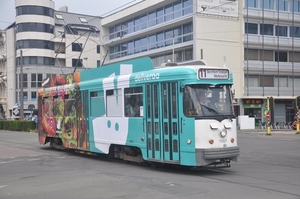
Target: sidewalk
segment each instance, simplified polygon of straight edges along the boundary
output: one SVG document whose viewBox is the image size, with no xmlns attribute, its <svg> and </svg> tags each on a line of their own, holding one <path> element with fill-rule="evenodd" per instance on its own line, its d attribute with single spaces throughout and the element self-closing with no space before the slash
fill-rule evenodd
<svg viewBox="0 0 300 199">
<path fill-rule="evenodd" d="M 300 134 L 296 134 L 296 130 L 288 129 L 271 129 L 271 134 L 292 134 L 299 135 L 300 137 Z M 250 132 L 257 133 L 263 133 L 267 134 L 267 129 L 255 128 L 257 129 L 246 129 L 238 130 L 238 134 L 239 132 L 242 133 L 252 133 Z"/>
</svg>

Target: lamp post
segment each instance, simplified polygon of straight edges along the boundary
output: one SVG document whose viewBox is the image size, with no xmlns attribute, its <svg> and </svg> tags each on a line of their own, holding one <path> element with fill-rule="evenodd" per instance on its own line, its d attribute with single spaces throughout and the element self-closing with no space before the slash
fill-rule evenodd
<svg viewBox="0 0 300 199">
<path fill-rule="evenodd" d="M 173 46 L 172 51 L 172 61 L 175 62 L 175 60 L 174 55 L 175 57 L 174 52 L 174 42 L 175 34 L 170 34 L 170 37 L 172 37 L 172 48 Z"/>
<path fill-rule="evenodd" d="M 20 88 L 19 98 L 20 104 L 20 120 L 23 120 L 24 118 L 24 106 L 23 91 L 23 53 L 21 49 L 20 52 L 20 76 L 19 80 L 20 80 L 19 84 Z"/>
</svg>

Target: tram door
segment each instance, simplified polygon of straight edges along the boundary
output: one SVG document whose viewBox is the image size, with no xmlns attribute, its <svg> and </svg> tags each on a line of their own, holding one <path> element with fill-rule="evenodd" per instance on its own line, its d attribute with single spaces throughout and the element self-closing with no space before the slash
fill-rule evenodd
<svg viewBox="0 0 300 199">
<path fill-rule="evenodd" d="M 164 83 L 160 84 L 151 84 L 147 85 L 146 92 L 147 111 L 146 118 L 147 140 L 148 158 L 165 162 L 170 162 L 179 161 L 179 121 L 177 104 L 178 96 L 178 87 L 177 83 Z"/>
</svg>

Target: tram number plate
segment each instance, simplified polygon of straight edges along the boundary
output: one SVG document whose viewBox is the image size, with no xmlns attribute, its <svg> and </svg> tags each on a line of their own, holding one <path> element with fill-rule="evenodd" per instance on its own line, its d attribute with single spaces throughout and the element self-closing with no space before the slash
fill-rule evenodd
<svg viewBox="0 0 300 199">
<path fill-rule="evenodd" d="M 219 142 L 222 143 L 227 143 L 227 139 L 220 139 Z"/>
</svg>

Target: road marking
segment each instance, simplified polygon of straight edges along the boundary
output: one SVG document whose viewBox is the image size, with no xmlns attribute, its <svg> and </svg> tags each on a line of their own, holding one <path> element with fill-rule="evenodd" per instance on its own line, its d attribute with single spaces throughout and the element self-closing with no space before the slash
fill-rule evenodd
<svg viewBox="0 0 300 199">
<path fill-rule="evenodd" d="M 8 163 L 10 162 L 0 162 L 0 164 Z"/>
<path fill-rule="evenodd" d="M 0 189 L 6 187 L 7 187 L 7 185 L 3 185 L 1 186 L 0 184 Z"/>
</svg>

